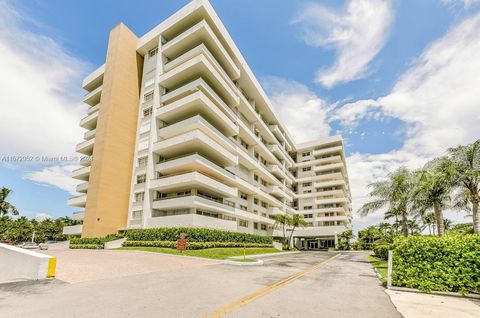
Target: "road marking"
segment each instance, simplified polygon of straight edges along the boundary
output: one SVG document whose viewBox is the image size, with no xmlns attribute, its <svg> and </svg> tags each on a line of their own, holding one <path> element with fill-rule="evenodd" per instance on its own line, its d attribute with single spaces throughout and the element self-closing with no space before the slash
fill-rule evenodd
<svg viewBox="0 0 480 318">
<path fill-rule="evenodd" d="M 310 267 L 305 270 L 298 273 L 292 275 L 274 284 L 265 287 L 244 297 L 232 302 L 221 308 L 212 313 L 205 316 L 202 318 L 218 318 L 230 313 L 263 296 L 274 291 L 275 290 L 296 280 L 318 269 L 323 266 L 330 261 L 340 256 L 342 254 L 338 254 L 317 264 Z"/>
</svg>

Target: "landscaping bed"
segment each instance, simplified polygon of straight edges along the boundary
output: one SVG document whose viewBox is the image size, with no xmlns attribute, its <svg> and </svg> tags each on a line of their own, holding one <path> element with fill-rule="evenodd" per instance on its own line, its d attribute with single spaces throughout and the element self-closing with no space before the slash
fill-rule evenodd
<svg viewBox="0 0 480 318">
<path fill-rule="evenodd" d="M 104 246 L 106 242 L 108 242 L 122 238 L 124 236 L 114 234 L 103 237 L 84 238 L 76 237 L 71 237 L 70 239 L 69 248 L 72 249 L 104 249 Z"/>
</svg>

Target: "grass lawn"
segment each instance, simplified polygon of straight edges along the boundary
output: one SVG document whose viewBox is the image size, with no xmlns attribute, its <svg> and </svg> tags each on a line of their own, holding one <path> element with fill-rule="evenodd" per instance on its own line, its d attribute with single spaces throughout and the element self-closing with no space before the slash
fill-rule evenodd
<svg viewBox="0 0 480 318">
<path fill-rule="evenodd" d="M 386 284 L 387 276 L 388 262 L 383 260 L 381 260 L 373 256 L 369 255 L 368 258 L 369 262 L 375 267 L 377 271 L 381 276 L 382 283 L 385 285 Z"/>
<path fill-rule="evenodd" d="M 240 256 L 244 255 L 244 248 L 215 248 L 195 250 L 187 250 L 182 253 L 178 250 L 169 248 L 149 247 L 123 247 L 119 250 L 137 250 L 150 252 L 165 253 L 169 254 L 191 256 L 207 258 L 214 259 L 225 259 L 234 256 Z M 246 248 L 245 255 L 263 254 L 283 252 L 273 248 Z"/>
</svg>

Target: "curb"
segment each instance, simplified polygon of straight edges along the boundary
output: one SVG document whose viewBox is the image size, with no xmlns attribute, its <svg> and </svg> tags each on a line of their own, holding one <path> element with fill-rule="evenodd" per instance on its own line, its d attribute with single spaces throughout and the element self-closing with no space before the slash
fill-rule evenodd
<svg viewBox="0 0 480 318">
<path fill-rule="evenodd" d="M 276 256 L 283 255 L 287 255 L 300 253 L 300 251 L 294 251 L 290 252 L 282 252 L 272 253 L 262 254 L 258 254 L 248 255 L 244 257 L 248 259 L 255 258 L 263 258 Z M 237 256 L 229 257 L 229 259 L 243 259 L 244 256 L 242 254 L 241 256 Z"/>
<path fill-rule="evenodd" d="M 227 259 L 222 261 L 222 264 L 228 265 L 241 266 L 259 266 L 264 265 L 264 264 L 263 260 L 257 260 L 254 262 L 246 262 L 236 261 L 231 259 Z"/>
<path fill-rule="evenodd" d="M 429 295 L 447 296 L 461 298 L 471 299 L 480 300 L 480 295 L 471 294 L 463 295 L 459 293 L 449 292 L 433 291 L 429 293 L 421 291 L 417 289 L 402 287 L 396 287 L 392 286 L 387 290 L 398 291 L 407 292 L 424 294 Z"/>
</svg>

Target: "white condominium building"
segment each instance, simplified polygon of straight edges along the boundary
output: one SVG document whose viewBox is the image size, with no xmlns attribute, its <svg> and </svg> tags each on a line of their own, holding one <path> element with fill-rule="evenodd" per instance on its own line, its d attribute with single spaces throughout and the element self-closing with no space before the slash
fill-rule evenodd
<svg viewBox="0 0 480 318">
<path fill-rule="evenodd" d="M 274 111 L 268 98 L 209 2 L 205 0 L 194 0 L 143 36 L 139 38 L 121 23 L 111 31 L 105 64 L 85 78 L 83 86 L 88 92 L 83 101 L 90 107 L 79 125 L 86 130 L 83 142 L 77 145 L 76 151 L 93 159 L 81 161 L 82 167 L 74 171 L 72 177 L 83 181 L 77 188 L 81 195 L 69 199 L 69 205 L 84 209 L 74 214 L 84 225 L 64 229 L 66 233 L 81 234 L 85 237 L 102 236 L 121 230 L 139 228 L 191 226 L 278 236 L 274 228 L 276 214 L 302 214 L 309 225 L 293 232 L 298 247 L 314 249 L 331 246 L 335 235 L 351 227 L 351 202 L 342 140 L 340 136 L 329 137 L 310 143 L 296 144 Z"/>
</svg>

